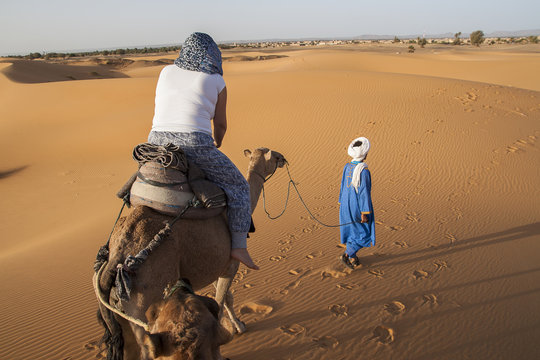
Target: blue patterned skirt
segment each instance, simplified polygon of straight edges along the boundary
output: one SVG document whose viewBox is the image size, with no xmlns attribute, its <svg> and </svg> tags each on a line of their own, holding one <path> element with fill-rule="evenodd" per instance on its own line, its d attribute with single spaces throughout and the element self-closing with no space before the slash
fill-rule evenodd
<svg viewBox="0 0 540 360">
<path fill-rule="evenodd" d="M 247 234 L 250 228 L 251 220 L 251 213 L 250 190 L 249 185 L 241 173 L 231 160 L 219 150 L 215 147 L 213 138 L 208 134 L 200 132 L 187 133 L 156 131 L 151 131 L 148 138 L 148 142 L 157 145 L 164 145 L 171 143 L 181 147 L 189 161 L 193 162 L 202 169 L 208 179 L 222 188 L 225 192 L 227 196 L 227 213 L 229 225 L 232 237 L 232 248 L 245 248 Z"/>
</svg>

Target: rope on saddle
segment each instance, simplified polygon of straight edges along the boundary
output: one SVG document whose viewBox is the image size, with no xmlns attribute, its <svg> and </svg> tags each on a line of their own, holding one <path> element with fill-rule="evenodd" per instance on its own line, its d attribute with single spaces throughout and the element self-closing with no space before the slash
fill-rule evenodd
<svg viewBox="0 0 540 360">
<path fill-rule="evenodd" d="M 125 206 L 130 207 L 129 198 L 127 194 L 123 199 L 123 204 L 121 208 L 105 245 L 101 246 L 96 256 L 96 259 L 94 263 L 94 272 L 97 272 L 101 268 L 104 263 L 108 261 L 109 257 L 109 245 L 112 234 L 116 225 L 120 218 Z"/>
<path fill-rule="evenodd" d="M 197 205 L 196 200 L 194 201 L 190 201 L 177 217 L 174 218 L 171 222 L 167 222 L 164 227 L 156 234 L 147 246 L 134 256 L 128 255 L 123 264 L 118 264 L 115 282 L 116 293 L 119 299 L 126 301 L 129 301 L 133 285 L 132 278 L 151 253 L 167 239 L 171 232 L 172 227 L 176 221 L 180 219 L 189 208 Z"/>
<path fill-rule="evenodd" d="M 133 158 L 141 165 L 147 162 L 154 161 L 159 163 L 164 167 L 170 167 L 186 173 L 188 169 L 188 164 L 186 156 L 180 147 L 170 143 L 163 146 L 149 143 L 143 143 L 136 146 L 133 151 Z"/>
</svg>

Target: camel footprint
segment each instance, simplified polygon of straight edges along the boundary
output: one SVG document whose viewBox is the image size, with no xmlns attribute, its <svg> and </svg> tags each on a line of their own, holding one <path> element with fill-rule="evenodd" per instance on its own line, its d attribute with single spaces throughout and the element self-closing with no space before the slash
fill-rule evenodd
<svg viewBox="0 0 540 360">
<path fill-rule="evenodd" d="M 373 331 L 373 335 L 370 339 L 375 339 L 379 342 L 383 344 L 389 344 L 393 342 L 395 338 L 395 333 L 393 329 L 381 325 L 376 327 Z"/>
<path fill-rule="evenodd" d="M 305 332 L 306 329 L 302 326 L 298 324 L 294 323 L 296 324 L 286 325 L 282 326 L 279 328 L 281 332 L 290 336 L 297 336 Z"/>
<path fill-rule="evenodd" d="M 331 336 L 324 336 L 317 338 L 313 338 L 313 342 L 315 342 L 316 346 L 320 348 L 327 349 L 334 349 L 339 345 L 339 341 L 335 338 Z"/>
<path fill-rule="evenodd" d="M 273 307 L 268 305 L 259 304 L 254 302 L 247 302 L 240 307 L 240 313 L 243 314 L 252 314 L 250 313 L 266 315 L 270 314 L 273 310 Z"/>
<path fill-rule="evenodd" d="M 393 301 L 389 303 L 384 305 L 384 309 L 388 312 L 393 315 L 398 315 L 404 312 L 406 308 L 404 304 L 398 301 Z"/>
<path fill-rule="evenodd" d="M 346 305 L 342 304 L 333 304 L 328 307 L 329 309 L 333 314 L 335 316 L 339 317 L 344 316 L 348 316 L 348 308 Z"/>
</svg>

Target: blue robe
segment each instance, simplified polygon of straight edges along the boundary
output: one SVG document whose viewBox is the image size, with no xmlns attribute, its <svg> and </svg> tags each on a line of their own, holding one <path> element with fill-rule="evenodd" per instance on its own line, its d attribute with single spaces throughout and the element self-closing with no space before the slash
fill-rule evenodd
<svg viewBox="0 0 540 360">
<path fill-rule="evenodd" d="M 339 200 L 340 206 L 339 219 L 341 224 L 356 222 L 354 223 L 340 227 L 341 243 L 346 245 L 346 254 L 354 258 L 358 250 L 364 247 L 368 247 L 375 244 L 375 225 L 371 195 L 371 176 L 369 171 L 366 167 L 361 173 L 361 180 L 357 193 L 351 183 L 351 181 L 356 164 L 352 163 L 348 163 L 344 167 Z M 361 223 L 361 214 L 368 214 L 369 221 L 366 223 Z"/>
</svg>

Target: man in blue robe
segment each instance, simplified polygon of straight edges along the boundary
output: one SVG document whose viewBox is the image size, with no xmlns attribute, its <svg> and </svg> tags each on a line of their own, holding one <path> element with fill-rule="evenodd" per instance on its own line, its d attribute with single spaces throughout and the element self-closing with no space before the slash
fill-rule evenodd
<svg viewBox="0 0 540 360">
<path fill-rule="evenodd" d="M 375 225 L 371 195 L 371 175 L 364 161 L 370 148 L 370 144 L 367 138 L 361 137 L 352 141 L 348 149 L 348 154 L 352 157 L 352 161 L 344 166 L 339 199 L 340 207 L 339 217 L 340 223 L 340 227 L 341 243 L 346 245 L 346 251 L 340 258 L 345 265 L 352 268 L 360 264 L 356 254 L 361 248 L 373 246 L 375 243 Z"/>
</svg>

